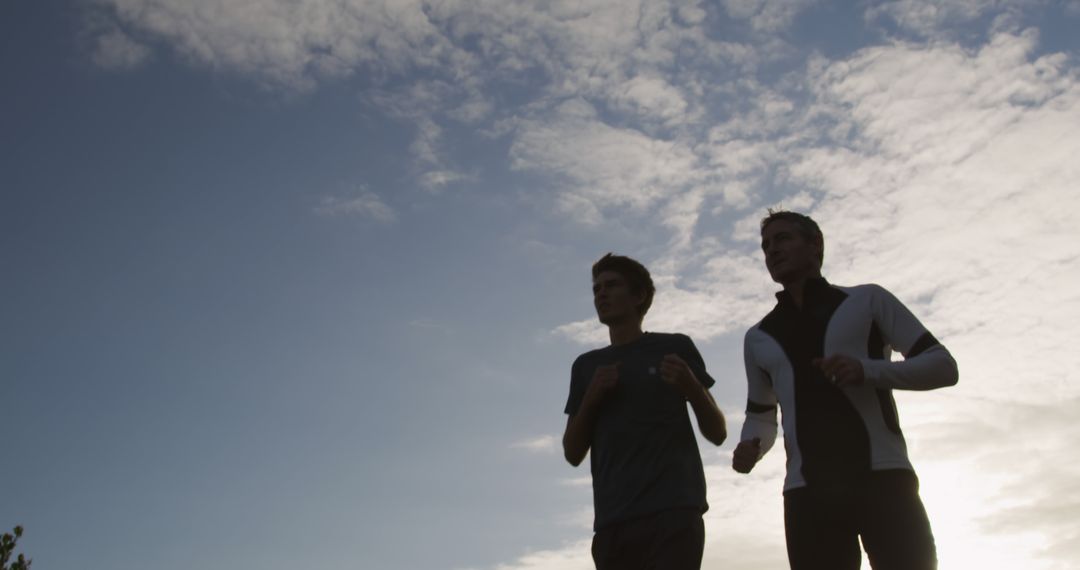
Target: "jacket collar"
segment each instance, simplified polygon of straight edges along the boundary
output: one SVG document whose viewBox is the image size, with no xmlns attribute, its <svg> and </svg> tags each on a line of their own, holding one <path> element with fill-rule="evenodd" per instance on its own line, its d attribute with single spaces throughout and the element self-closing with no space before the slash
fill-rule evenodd
<svg viewBox="0 0 1080 570">
<path fill-rule="evenodd" d="M 829 289 L 830 285 L 824 277 L 812 277 L 807 280 L 803 292 L 803 306 L 814 304 L 819 297 L 821 293 Z M 785 290 L 781 290 L 775 294 L 779 305 L 794 307 L 795 304 L 789 293 Z"/>
</svg>

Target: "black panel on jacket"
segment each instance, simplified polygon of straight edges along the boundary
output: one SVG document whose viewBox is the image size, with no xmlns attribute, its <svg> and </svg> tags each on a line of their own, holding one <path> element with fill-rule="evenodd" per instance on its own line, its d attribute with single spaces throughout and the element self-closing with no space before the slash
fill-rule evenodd
<svg viewBox="0 0 1080 570">
<path fill-rule="evenodd" d="M 804 291 L 803 309 L 798 308 L 786 293 L 778 294 L 778 305 L 762 321 L 760 328 L 776 340 L 785 352 L 793 370 L 798 445 L 802 456 L 802 474 L 808 485 L 846 485 L 862 478 L 869 473 L 871 466 L 870 442 L 866 427 L 860 415 L 843 392 L 828 381 L 820 370 L 812 364 L 813 359 L 823 357 L 826 331 L 831 318 L 848 294 L 831 286 L 823 279 L 815 279 L 808 282 Z"/>
</svg>

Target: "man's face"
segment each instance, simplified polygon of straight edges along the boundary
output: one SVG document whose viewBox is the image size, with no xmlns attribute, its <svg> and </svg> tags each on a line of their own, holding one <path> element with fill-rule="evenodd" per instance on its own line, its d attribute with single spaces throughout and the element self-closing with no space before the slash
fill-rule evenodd
<svg viewBox="0 0 1080 570">
<path fill-rule="evenodd" d="M 610 326 L 628 321 L 636 321 L 640 319 L 637 310 L 637 306 L 644 301 L 644 293 L 632 294 L 629 285 L 622 275 L 613 271 L 604 271 L 599 273 L 593 282 L 594 306 L 601 323 Z"/>
<path fill-rule="evenodd" d="M 774 220 L 762 230 L 762 249 L 765 255 L 765 264 L 774 282 L 784 284 L 820 274 L 819 257 L 823 248 L 820 241 L 807 238 L 796 223 L 785 220 Z"/>
</svg>

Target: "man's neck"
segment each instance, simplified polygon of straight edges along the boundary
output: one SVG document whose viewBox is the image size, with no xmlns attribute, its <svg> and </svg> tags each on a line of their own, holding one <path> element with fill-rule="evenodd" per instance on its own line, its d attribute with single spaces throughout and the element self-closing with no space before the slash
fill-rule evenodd
<svg viewBox="0 0 1080 570">
<path fill-rule="evenodd" d="M 640 322 L 624 323 L 614 324 L 609 326 L 609 338 L 612 346 L 617 346 L 627 344 L 641 337 L 644 333 Z"/>
<path fill-rule="evenodd" d="M 815 273 L 801 276 L 788 282 L 783 283 L 783 287 L 794 303 L 797 308 L 802 309 L 804 302 L 805 289 L 808 282 L 812 279 L 817 279 L 821 277 L 820 273 Z"/>
</svg>

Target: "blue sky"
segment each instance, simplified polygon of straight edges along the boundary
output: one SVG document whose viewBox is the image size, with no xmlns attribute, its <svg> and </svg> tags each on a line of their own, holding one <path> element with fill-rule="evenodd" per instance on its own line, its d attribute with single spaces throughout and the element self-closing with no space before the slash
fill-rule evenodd
<svg viewBox="0 0 1080 570">
<path fill-rule="evenodd" d="M 0 391 L 5 443 L 0 526 L 25 525 L 23 548 L 41 567 L 86 569 L 289 568 L 587 569 L 591 500 L 587 469 L 567 466 L 559 448 L 571 360 L 605 340 L 591 310 L 588 267 L 608 250 L 634 256 L 650 266 L 660 289 L 645 328 L 690 333 L 718 382 L 712 391 L 737 434 L 745 398 L 741 334 L 770 308 L 773 290 L 757 252 L 756 220 L 776 204 L 811 213 L 826 232 L 825 275 L 836 283 L 880 282 L 909 304 L 960 361 L 961 384 L 948 390 L 898 396 L 902 420 L 938 539 L 942 567 L 1073 568 L 1080 559 L 1080 463 L 1073 452 L 1080 401 L 1079 230 L 1080 188 L 1080 4 L 1074 0 L 837 2 L 785 0 L 531 2 L 371 0 L 95 0 L 77 3 L 12 0 L 0 4 Z M 783 453 L 773 452 L 750 478 L 729 470 L 731 443 L 703 450 L 709 487 L 705 567 L 780 568 L 784 563 L 780 493 Z"/>
</svg>

